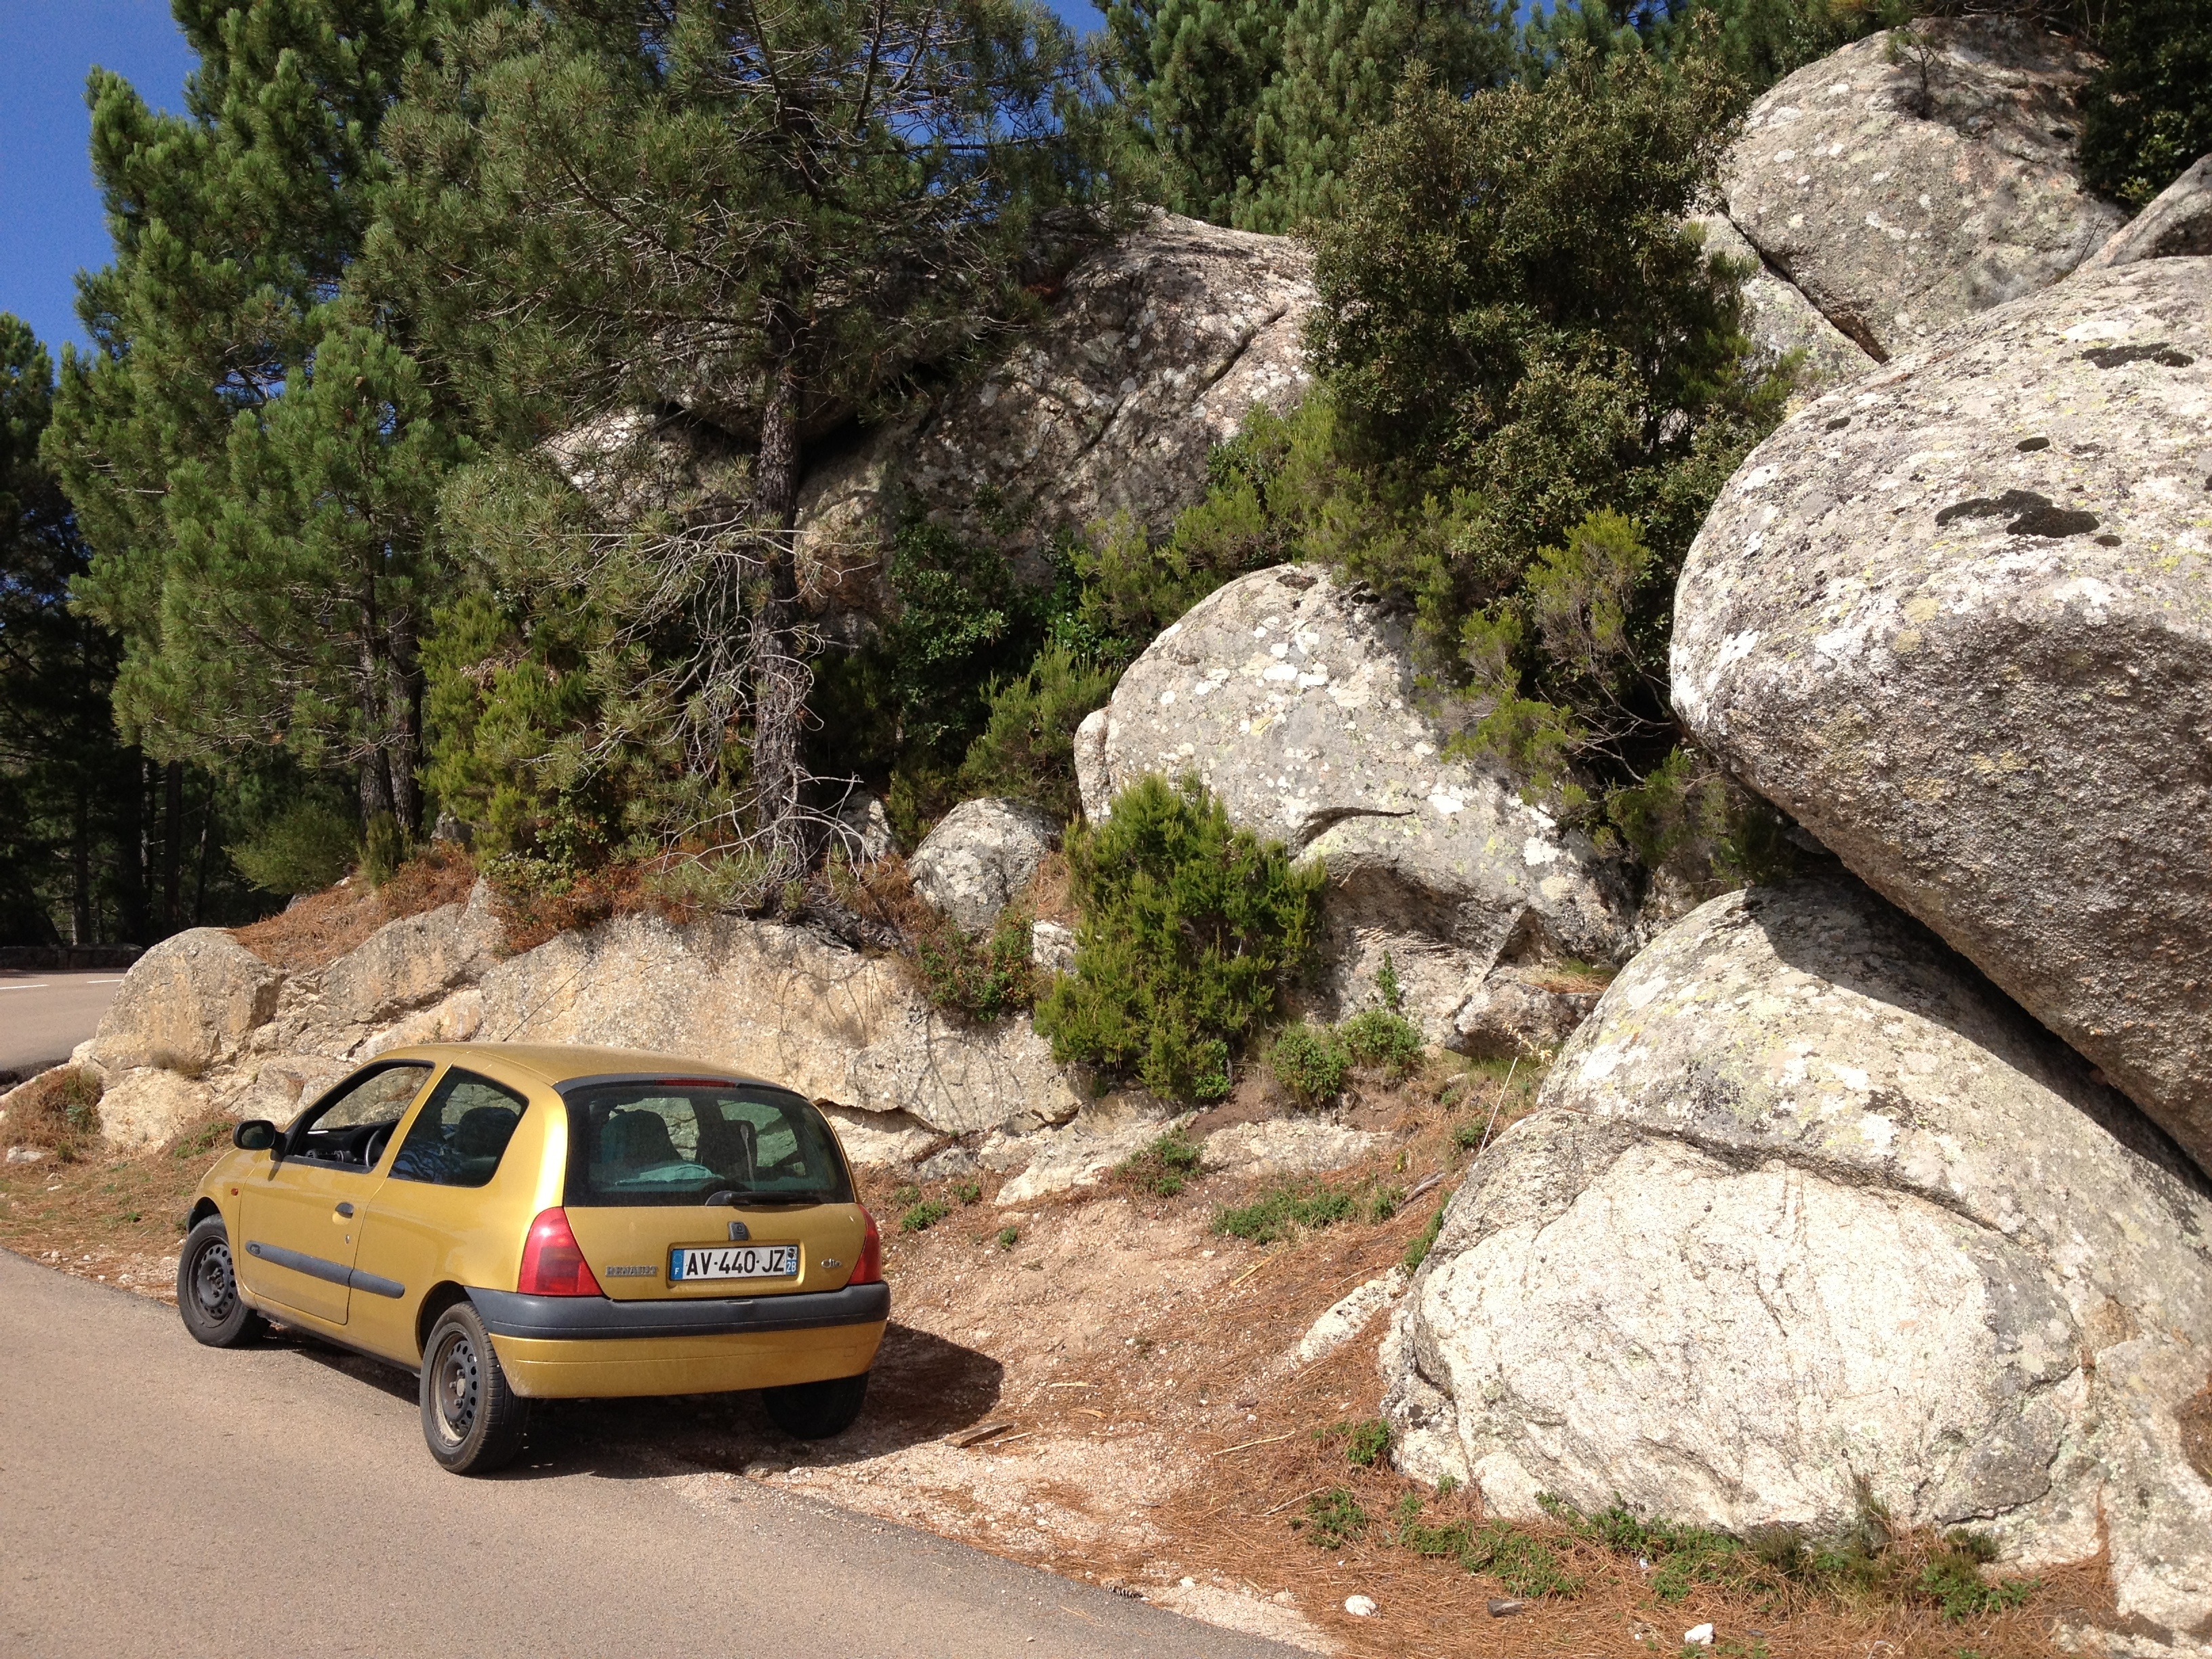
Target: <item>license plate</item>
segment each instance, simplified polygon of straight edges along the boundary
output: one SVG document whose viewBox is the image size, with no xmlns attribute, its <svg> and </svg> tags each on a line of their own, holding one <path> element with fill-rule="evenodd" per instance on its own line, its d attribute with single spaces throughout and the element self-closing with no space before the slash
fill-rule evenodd
<svg viewBox="0 0 2212 1659">
<path fill-rule="evenodd" d="M 669 1276 L 671 1282 L 795 1277 L 799 1272 L 799 1252 L 796 1244 L 741 1244 L 726 1246 L 678 1247 L 672 1250 Z"/>
</svg>

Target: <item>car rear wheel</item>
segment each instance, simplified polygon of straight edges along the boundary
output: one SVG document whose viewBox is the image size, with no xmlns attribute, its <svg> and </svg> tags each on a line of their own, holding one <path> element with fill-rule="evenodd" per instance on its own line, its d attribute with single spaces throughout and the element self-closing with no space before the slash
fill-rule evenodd
<svg viewBox="0 0 2212 1659">
<path fill-rule="evenodd" d="M 528 1404 L 509 1387 L 481 1320 L 471 1305 L 464 1301 L 446 1310 L 434 1326 L 425 1346 L 419 1391 L 423 1432 L 432 1456 L 448 1471 L 466 1474 L 488 1474 L 507 1465 L 522 1448 Z"/>
<path fill-rule="evenodd" d="M 853 1376 L 763 1389 L 763 1400 L 771 1420 L 782 1432 L 802 1440 L 821 1440 L 841 1434 L 856 1420 L 865 1403 L 867 1372 Z"/>
<path fill-rule="evenodd" d="M 245 1346 L 258 1340 L 268 1329 L 265 1319 L 245 1303 L 238 1290 L 227 1230 L 220 1216 L 210 1215 L 191 1229 L 179 1254 L 177 1281 L 178 1309 L 189 1334 L 204 1345 L 228 1348 Z"/>
</svg>

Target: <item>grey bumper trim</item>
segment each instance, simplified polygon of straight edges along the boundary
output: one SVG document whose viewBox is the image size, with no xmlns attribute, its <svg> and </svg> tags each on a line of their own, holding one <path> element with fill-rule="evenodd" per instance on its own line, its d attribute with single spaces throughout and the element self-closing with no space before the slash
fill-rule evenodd
<svg viewBox="0 0 2212 1659">
<path fill-rule="evenodd" d="M 603 1297 L 550 1297 L 472 1288 L 466 1294 L 491 1334 L 528 1338 L 592 1340 L 611 1338 L 714 1335 L 803 1329 L 876 1322 L 888 1319 L 890 1300 L 888 1285 L 880 1282 L 831 1291 L 745 1297 L 678 1298 L 617 1302 Z"/>
<path fill-rule="evenodd" d="M 256 1242 L 246 1243 L 247 1255 L 317 1279 L 392 1299 L 404 1297 L 406 1287 L 395 1281 L 307 1254 Z"/>
</svg>

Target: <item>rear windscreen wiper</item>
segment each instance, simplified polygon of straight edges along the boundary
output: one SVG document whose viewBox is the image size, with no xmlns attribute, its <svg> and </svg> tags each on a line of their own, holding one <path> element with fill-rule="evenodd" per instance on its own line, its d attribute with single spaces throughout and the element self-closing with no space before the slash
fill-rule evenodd
<svg viewBox="0 0 2212 1659">
<path fill-rule="evenodd" d="M 708 1207 L 791 1204 L 815 1205 L 835 1201 L 834 1195 L 827 1192 L 781 1190 L 759 1191 L 724 1188 L 713 1193 L 701 1201 Z"/>
</svg>

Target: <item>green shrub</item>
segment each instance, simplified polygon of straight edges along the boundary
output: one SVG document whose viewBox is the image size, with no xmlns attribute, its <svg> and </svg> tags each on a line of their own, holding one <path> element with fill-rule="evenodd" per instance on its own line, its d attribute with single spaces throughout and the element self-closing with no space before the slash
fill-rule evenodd
<svg viewBox="0 0 2212 1659">
<path fill-rule="evenodd" d="M 318 890 L 333 884 L 354 864 L 358 852 L 356 822 L 321 802 L 308 800 L 294 805 L 247 839 L 226 849 L 240 872 L 258 889 L 288 896 Z"/>
<path fill-rule="evenodd" d="M 972 1206 L 980 1201 L 982 1191 L 981 1182 L 972 1179 L 956 1182 L 951 1190 L 953 1198 L 963 1206 Z"/>
<path fill-rule="evenodd" d="M 1297 1229 L 1322 1229 L 1350 1218 L 1358 1207 L 1355 1194 L 1314 1182 L 1279 1182 L 1249 1205 L 1224 1209 L 1214 1218 L 1213 1231 L 1219 1235 L 1240 1237 L 1255 1243 L 1273 1243 L 1288 1237 Z"/>
<path fill-rule="evenodd" d="M 1194 778 L 1173 787 L 1149 774 L 1119 796 L 1105 824 L 1070 830 L 1066 849 L 1072 892 L 1080 912 L 1073 972 L 1059 977 L 1037 1009 L 1036 1028 L 1050 1038 L 1058 1063 L 1085 1062 L 1173 1099 L 1210 1101 L 1228 1092 L 1232 1054 L 1276 1009 L 1284 988 L 1306 969 L 1316 951 L 1321 870 L 1294 867 L 1282 847 L 1237 829 Z"/>
<path fill-rule="evenodd" d="M 1021 1235 L 1016 1225 L 1009 1224 L 1000 1228 L 995 1237 L 995 1242 L 1001 1250 L 1011 1250 L 1018 1243 Z"/>
<path fill-rule="evenodd" d="M 1010 680 L 993 680 L 986 692 L 988 708 L 983 731 L 969 746 L 957 781 L 963 796 L 995 795 L 1031 801 L 1064 822 L 1074 819 L 1079 811 L 1073 760 L 1073 733 L 1084 717 L 1107 702 L 1116 678 L 1111 671 L 1081 658 L 1065 646 L 1053 643 L 1039 653 L 1026 672 Z"/>
<path fill-rule="evenodd" d="M 1116 1176 L 1136 1188 L 1160 1196 L 1176 1196 L 1196 1176 L 1201 1163 L 1201 1150 L 1181 1127 L 1161 1136 L 1120 1165 Z"/>
<path fill-rule="evenodd" d="M 1031 1005 L 1035 998 L 1037 975 L 1031 960 L 1030 918 L 1025 906 L 1010 905 L 1002 912 L 988 938 L 970 937 L 953 921 L 932 913 L 919 920 L 908 936 L 913 962 L 926 995 L 932 1005 L 970 1020 L 986 1024 Z"/>
<path fill-rule="evenodd" d="M 1344 1047 L 1356 1063 L 1381 1071 L 1392 1083 L 1401 1079 L 1418 1066 L 1425 1047 L 1419 1028 L 1401 1015 L 1384 1008 L 1364 1010 L 1342 1023 L 1338 1030 Z"/>
<path fill-rule="evenodd" d="M 953 1212 L 953 1206 L 942 1199 L 929 1199 L 914 1205 L 902 1214 L 899 1223 L 902 1231 L 913 1233 L 925 1231 Z"/>
<path fill-rule="evenodd" d="M 2138 211 L 2201 155 L 2212 150 L 2212 17 L 2200 0 L 2130 0 L 2130 3 L 2100 9 L 2106 22 L 2094 41 L 2106 62 L 2079 96 L 2083 116 L 2080 147 L 2085 183 Z"/>
<path fill-rule="evenodd" d="M 382 887 L 412 854 L 410 838 L 391 811 L 378 813 L 368 823 L 362 841 L 360 868 L 362 879 L 372 887 Z"/>
<path fill-rule="evenodd" d="M 1268 1049 L 1267 1062 L 1273 1077 L 1299 1105 L 1311 1109 L 1334 1097 L 1342 1088 L 1351 1057 L 1337 1033 L 1327 1025 L 1302 1021 L 1287 1026 L 1279 1032 Z"/>
</svg>

